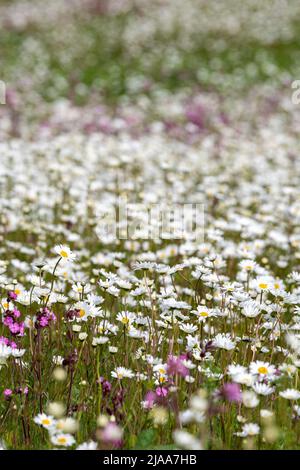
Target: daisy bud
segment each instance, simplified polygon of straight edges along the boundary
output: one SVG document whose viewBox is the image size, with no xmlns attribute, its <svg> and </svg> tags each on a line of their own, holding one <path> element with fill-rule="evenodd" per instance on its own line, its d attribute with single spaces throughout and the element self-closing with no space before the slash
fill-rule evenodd
<svg viewBox="0 0 300 470">
<path fill-rule="evenodd" d="M 264 437 L 267 442 L 272 443 L 276 441 L 278 439 L 279 435 L 279 431 L 277 427 L 273 425 L 272 425 L 265 427 L 263 434 Z"/>
<path fill-rule="evenodd" d="M 78 335 L 80 336 L 78 336 L 80 341 L 82 341 L 86 340 L 86 339 L 88 336 L 88 334 L 83 332 Z"/>
<path fill-rule="evenodd" d="M 175 442 L 179 447 L 183 449 L 194 450 L 202 450 L 202 445 L 200 441 L 193 435 L 183 430 L 175 430 L 173 434 L 173 437 Z"/>
<path fill-rule="evenodd" d="M 260 414 L 261 418 L 265 421 L 272 421 L 274 416 L 274 413 L 272 411 L 265 409 L 261 409 Z"/>
<path fill-rule="evenodd" d="M 100 439 L 104 444 L 113 445 L 117 447 L 121 446 L 122 443 L 123 431 L 117 424 L 113 422 L 109 422 L 105 427 L 103 430 L 101 430 L 99 435 Z"/>
<path fill-rule="evenodd" d="M 167 410 L 163 407 L 157 406 L 152 409 L 150 415 L 153 421 L 154 425 L 165 425 L 168 419 L 168 414 Z"/>
<path fill-rule="evenodd" d="M 242 415 L 238 415 L 237 417 L 237 421 L 240 423 L 246 423 L 246 420 Z"/>
<path fill-rule="evenodd" d="M 254 392 L 250 391 L 244 391 L 242 394 L 242 399 L 243 403 L 246 408 L 254 408 L 259 405 L 259 401 L 256 394 Z"/>
<path fill-rule="evenodd" d="M 47 410 L 49 414 L 55 417 L 56 418 L 61 418 L 65 413 L 65 411 L 66 409 L 64 404 L 59 402 L 51 402 L 53 403 L 49 403 Z"/>
<path fill-rule="evenodd" d="M 76 332 L 80 332 L 81 330 L 81 325 L 73 325 L 72 328 L 73 331 Z"/>
<path fill-rule="evenodd" d="M 67 417 L 67 418 L 59 420 L 57 424 L 57 428 L 61 431 L 65 433 L 68 433 L 73 434 L 77 432 L 79 427 L 79 426 L 78 422 L 74 419 L 70 417 Z"/>
<path fill-rule="evenodd" d="M 67 374 L 66 370 L 60 367 L 58 367 L 54 369 L 53 374 L 53 378 L 58 381 L 62 381 L 66 380 L 67 376 Z"/>
<path fill-rule="evenodd" d="M 109 420 L 107 416 L 102 414 L 103 415 L 99 415 L 97 419 L 97 426 L 100 427 L 104 427 L 108 424 Z"/>
<path fill-rule="evenodd" d="M 192 397 L 190 401 L 190 408 L 194 410 L 203 412 L 207 410 L 208 405 L 207 400 L 203 397 L 195 395 L 195 396 Z"/>
</svg>

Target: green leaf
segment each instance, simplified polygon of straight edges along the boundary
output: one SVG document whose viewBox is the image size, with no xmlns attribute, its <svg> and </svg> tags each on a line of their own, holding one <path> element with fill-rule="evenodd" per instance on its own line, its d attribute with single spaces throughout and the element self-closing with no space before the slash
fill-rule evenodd
<svg viewBox="0 0 300 470">
<path fill-rule="evenodd" d="M 149 429 L 141 432 L 137 440 L 136 447 L 136 449 L 146 449 L 150 447 L 154 443 L 156 436 L 156 430 L 154 429 Z"/>
</svg>

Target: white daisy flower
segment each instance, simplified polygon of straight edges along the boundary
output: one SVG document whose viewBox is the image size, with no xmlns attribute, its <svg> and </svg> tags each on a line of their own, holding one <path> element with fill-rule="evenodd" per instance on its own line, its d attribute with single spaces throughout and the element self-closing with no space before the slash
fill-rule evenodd
<svg viewBox="0 0 300 470">
<path fill-rule="evenodd" d="M 253 375 L 257 375 L 262 378 L 271 376 L 275 374 L 276 370 L 275 366 L 272 365 L 267 362 L 260 361 L 250 362 L 250 371 Z"/>
<path fill-rule="evenodd" d="M 213 345 L 217 348 L 228 350 L 232 350 L 235 348 L 236 344 L 231 338 L 230 334 L 226 333 L 218 333 L 213 340 Z"/>
<path fill-rule="evenodd" d="M 40 413 L 42 414 L 38 414 L 34 419 L 34 422 L 39 425 L 45 428 L 46 429 L 51 430 L 55 429 L 57 421 L 55 420 L 53 416 L 44 414 L 45 413 Z"/>
<path fill-rule="evenodd" d="M 299 391 L 295 389 L 286 389 L 286 390 L 279 392 L 279 395 L 284 398 L 288 400 L 296 400 L 300 399 L 300 391 Z"/>
<path fill-rule="evenodd" d="M 125 378 L 133 378 L 135 374 L 134 374 L 132 370 L 121 366 L 119 367 L 118 367 L 114 370 L 111 373 L 112 377 L 116 378 L 120 380 L 124 379 Z"/>
<path fill-rule="evenodd" d="M 89 441 L 81 444 L 75 449 L 78 450 L 82 450 L 86 451 L 97 450 L 98 445 L 97 442 L 93 441 Z"/>
<path fill-rule="evenodd" d="M 252 387 L 253 389 L 258 395 L 267 396 L 275 392 L 275 388 L 267 384 L 259 382 L 255 382 Z"/>
<path fill-rule="evenodd" d="M 59 433 L 51 436 L 51 441 L 54 445 L 62 447 L 69 447 L 74 445 L 75 444 L 75 440 L 73 436 L 71 434 L 65 433 Z"/>
<path fill-rule="evenodd" d="M 56 245 L 54 248 L 55 253 L 63 259 L 63 260 L 68 261 L 73 261 L 76 257 L 76 256 L 67 245 Z"/>
</svg>

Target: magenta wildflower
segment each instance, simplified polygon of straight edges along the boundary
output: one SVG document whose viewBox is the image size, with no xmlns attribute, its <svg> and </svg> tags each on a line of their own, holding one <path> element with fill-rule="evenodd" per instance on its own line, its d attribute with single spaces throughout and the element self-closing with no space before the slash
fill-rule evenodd
<svg viewBox="0 0 300 470">
<path fill-rule="evenodd" d="M 237 383 L 227 383 L 225 384 L 224 384 L 220 392 L 221 396 L 226 400 L 230 402 L 237 402 L 237 403 L 242 401 L 242 396 L 241 392 L 240 387 Z"/>
<path fill-rule="evenodd" d="M 5 316 L 3 322 L 4 325 L 9 327 L 12 323 L 13 325 L 13 318 L 7 313 L 8 311 L 5 314 Z"/>
<path fill-rule="evenodd" d="M 123 432 L 121 428 L 114 422 L 109 422 L 106 426 L 101 432 L 101 440 L 104 444 L 109 445 L 120 448 L 123 444 L 122 440 Z"/>
<path fill-rule="evenodd" d="M 125 396 L 125 391 L 123 388 L 119 390 L 113 398 L 114 409 L 115 411 L 116 412 L 118 408 L 121 408 L 123 404 Z"/>
<path fill-rule="evenodd" d="M 189 371 L 187 367 L 183 364 L 182 360 L 184 360 L 180 357 L 178 357 L 170 355 L 168 359 L 167 366 L 167 371 L 168 375 L 172 376 L 177 374 L 183 377 L 185 377 L 189 375 Z"/>
<path fill-rule="evenodd" d="M 10 399 L 13 394 L 13 391 L 10 389 L 5 389 L 3 393 L 4 393 L 5 400 L 6 399 Z"/>
<path fill-rule="evenodd" d="M 20 395 L 23 394 L 27 396 L 29 391 L 28 387 L 27 386 L 23 388 L 21 387 L 17 388 L 15 391 L 15 393 L 20 394 Z"/>
<path fill-rule="evenodd" d="M 206 114 L 204 109 L 202 105 L 198 103 L 193 103 L 189 104 L 186 110 L 186 116 L 187 120 L 196 126 L 199 130 L 203 130 L 205 128 L 205 124 Z"/>
<path fill-rule="evenodd" d="M 144 401 L 144 404 L 146 409 L 150 409 L 154 406 L 156 399 L 156 394 L 152 391 L 148 391 L 146 394 Z"/>
<path fill-rule="evenodd" d="M 74 320 L 74 318 L 78 318 L 80 316 L 79 313 L 80 315 L 80 310 L 78 309 L 71 309 L 69 310 L 65 313 L 65 315 L 66 319 L 70 320 Z"/>
<path fill-rule="evenodd" d="M 0 344 L 3 344 L 7 346 L 10 346 L 10 340 L 7 338 L 2 336 L 1 338 L 0 336 Z"/>
<path fill-rule="evenodd" d="M 21 314 L 21 312 L 17 309 L 15 308 L 13 311 L 14 318 L 20 318 Z"/>
<path fill-rule="evenodd" d="M 13 323 L 9 325 L 10 332 L 15 335 L 19 333 L 20 329 L 19 324 L 17 323 Z"/>
<path fill-rule="evenodd" d="M 112 386 L 110 382 L 103 377 L 100 377 L 97 382 L 102 385 L 102 391 L 104 396 L 109 394 L 111 390 Z"/>
<path fill-rule="evenodd" d="M 0 344 L 5 344 L 3 345 L 9 346 L 14 349 L 18 348 L 17 347 L 17 345 L 14 341 L 2 336 L 1 338 L 0 336 Z"/>
<path fill-rule="evenodd" d="M 11 291 L 9 293 L 8 291 L 8 295 L 7 299 L 8 301 L 12 301 L 16 300 L 18 296 L 15 292 Z"/>
<path fill-rule="evenodd" d="M 156 390 L 156 395 L 159 397 L 166 397 L 168 393 L 168 389 L 165 387 L 157 387 Z"/>
<path fill-rule="evenodd" d="M 24 336 L 24 332 L 25 330 L 24 326 L 24 322 L 18 322 L 19 317 L 20 318 L 21 314 L 19 310 L 17 309 L 13 309 L 15 310 L 7 310 L 4 314 L 3 324 L 9 328 L 10 333 L 14 336 Z"/>
<path fill-rule="evenodd" d="M 41 328 L 45 328 L 50 325 L 51 322 L 56 322 L 56 318 L 55 314 L 46 307 L 41 309 L 40 310 L 37 315 L 36 319 L 35 326 L 37 329 Z"/>
</svg>

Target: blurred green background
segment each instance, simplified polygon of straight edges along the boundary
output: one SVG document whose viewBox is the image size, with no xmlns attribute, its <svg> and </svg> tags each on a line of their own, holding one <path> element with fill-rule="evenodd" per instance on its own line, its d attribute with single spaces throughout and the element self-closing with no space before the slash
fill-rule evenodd
<svg viewBox="0 0 300 470">
<path fill-rule="evenodd" d="M 15 87 L 23 90 L 30 89 L 50 102 L 60 97 L 69 97 L 80 103 L 88 100 L 92 90 L 99 94 L 107 101 L 114 101 L 125 95 L 133 98 L 137 95 L 151 93 L 160 89 L 173 91 L 197 88 L 217 90 L 226 93 L 246 90 L 258 83 L 267 82 L 273 86 L 300 77 L 300 4 L 298 0 L 282 1 L 222 0 L 218 1 L 188 0 L 184 2 L 175 0 L 146 2 L 142 0 L 130 1 L 101 0 L 77 1 L 32 1 L 24 2 L 1 0 L 0 5 L 1 28 L 0 37 L 2 62 L 1 79 Z"/>
</svg>

